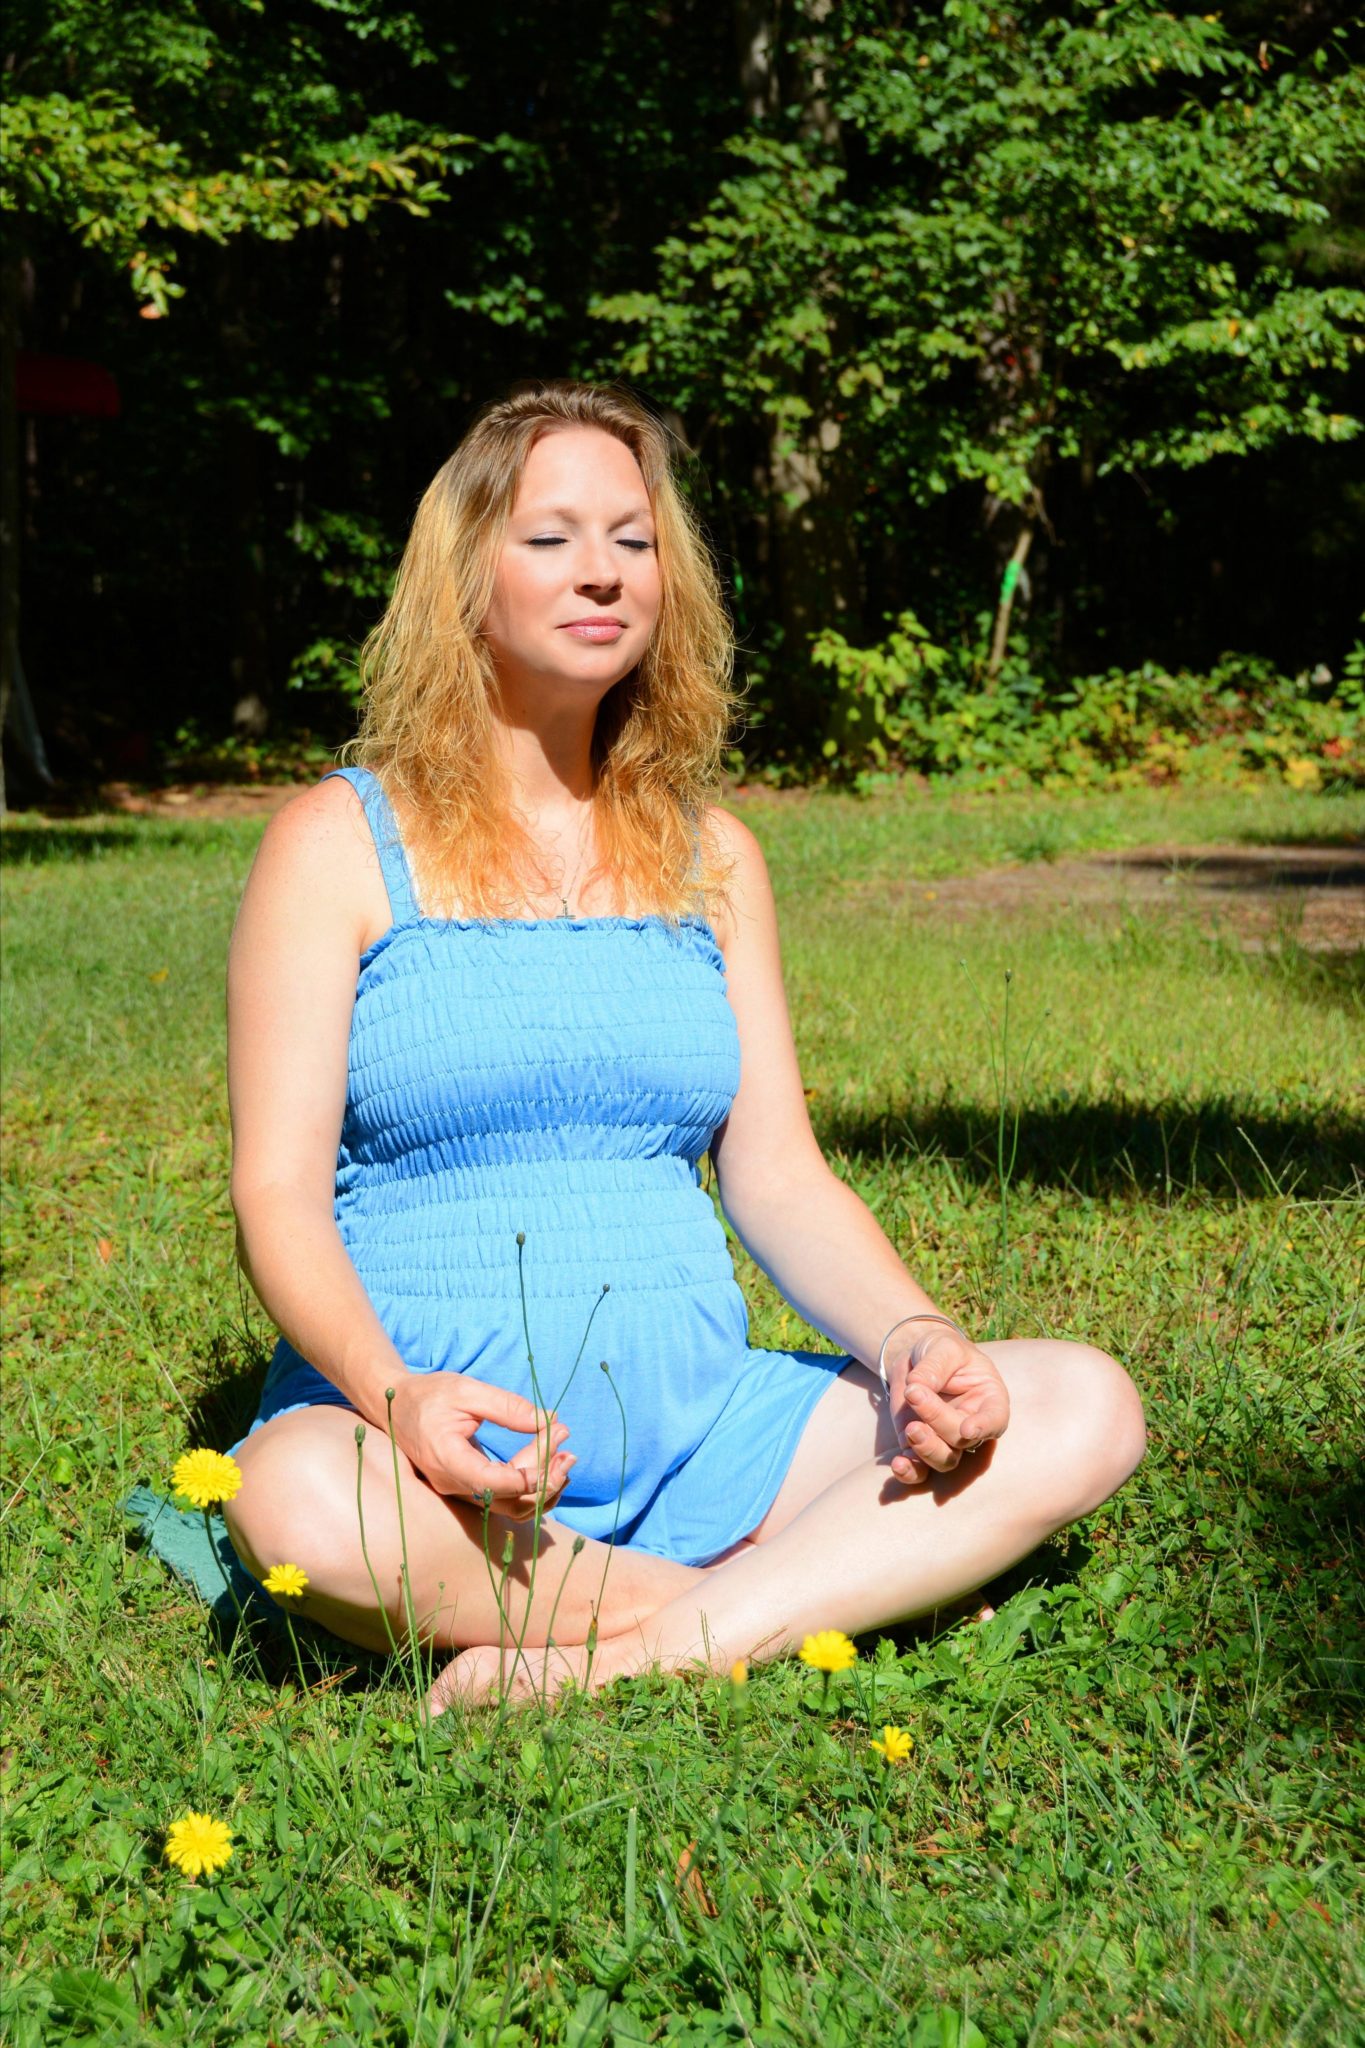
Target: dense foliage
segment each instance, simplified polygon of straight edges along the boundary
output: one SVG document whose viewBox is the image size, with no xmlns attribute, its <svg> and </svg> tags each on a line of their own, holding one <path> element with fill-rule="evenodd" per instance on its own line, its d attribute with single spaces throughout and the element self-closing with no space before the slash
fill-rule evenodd
<svg viewBox="0 0 1365 2048">
<path fill-rule="evenodd" d="M 699 454 L 695 485 L 730 584 L 751 687 L 749 761 L 846 765 L 850 734 L 813 635 L 874 647 L 908 609 L 991 696 L 1019 666 L 1049 704 L 1087 677 L 1156 665 L 1206 674 L 1231 648 L 1248 654 L 1247 675 L 1310 673 L 1326 697 L 1360 631 L 1348 567 L 1365 533 L 1352 441 L 1365 414 L 1365 82 L 1345 9 L 1321 0 L 1239 0 L 1217 12 L 1076 0 L 865 0 L 595 9 L 590 36 L 574 9 L 459 10 L 416 4 L 148 0 L 128 8 L 29 0 L 10 11 L 6 67 L 6 322 L 26 352 L 98 361 L 118 378 L 121 417 L 34 416 L 22 441 L 23 659 L 61 765 L 137 769 L 170 739 L 303 724 L 341 731 L 355 643 L 377 614 L 415 497 L 479 401 L 527 374 L 623 374 L 674 416 Z"/>
</svg>

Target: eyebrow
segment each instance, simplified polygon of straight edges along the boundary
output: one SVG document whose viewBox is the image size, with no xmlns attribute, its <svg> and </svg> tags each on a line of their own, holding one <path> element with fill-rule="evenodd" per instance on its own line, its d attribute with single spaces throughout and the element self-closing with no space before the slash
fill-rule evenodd
<svg viewBox="0 0 1365 2048">
<path fill-rule="evenodd" d="M 571 510 L 562 508 L 534 509 L 528 515 L 533 521 L 556 520 L 568 524 L 577 524 L 579 515 Z M 611 523 L 607 530 L 611 532 L 634 522 L 652 519 L 652 512 L 648 504 L 634 508 Z"/>
</svg>

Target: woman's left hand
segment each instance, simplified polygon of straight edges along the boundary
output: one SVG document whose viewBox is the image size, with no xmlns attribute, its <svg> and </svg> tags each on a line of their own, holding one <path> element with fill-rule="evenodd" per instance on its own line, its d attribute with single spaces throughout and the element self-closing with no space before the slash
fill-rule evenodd
<svg viewBox="0 0 1365 2048">
<path fill-rule="evenodd" d="M 904 1361 L 891 1369 L 891 1409 L 905 1450 L 894 1455 L 891 1470 L 905 1484 L 921 1484 L 932 1471 L 945 1473 L 954 1470 L 964 1458 L 1003 1433 L 1009 1423 L 1009 1396 L 1000 1374 L 987 1354 L 956 1331 L 937 1327 L 918 1338 Z"/>
</svg>

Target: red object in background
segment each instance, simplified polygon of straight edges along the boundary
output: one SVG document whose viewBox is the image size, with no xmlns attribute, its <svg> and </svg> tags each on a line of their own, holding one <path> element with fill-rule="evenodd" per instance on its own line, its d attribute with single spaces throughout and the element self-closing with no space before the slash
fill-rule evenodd
<svg viewBox="0 0 1365 2048">
<path fill-rule="evenodd" d="M 16 403 L 20 413 L 44 415 L 79 415 L 109 418 L 119 417 L 121 404 L 117 383 L 110 372 L 86 360 L 38 354 L 21 350 L 16 352 Z"/>
</svg>

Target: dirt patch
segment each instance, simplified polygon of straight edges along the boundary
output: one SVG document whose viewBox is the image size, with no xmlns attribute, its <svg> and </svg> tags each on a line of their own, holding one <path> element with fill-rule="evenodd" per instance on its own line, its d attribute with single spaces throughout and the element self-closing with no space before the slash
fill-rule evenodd
<svg viewBox="0 0 1365 2048">
<path fill-rule="evenodd" d="M 1168 845 L 1048 863 L 1040 862 L 936 881 L 876 885 L 876 892 L 935 922 L 983 912 L 1029 914 L 1072 910 L 1085 916 L 1132 913 L 1193 918 L 1206 928 L 1224 931 L 1248 952 L 1289 941 L 1313 952 L 1344 953 L 1365 949 L 1365 846 L 1266 845 L 1181 847 Z M 871 884 L 858 886 L 857 894 L 871 893 Z"/>
<path fill-rule="evenodd" d="M 99 791 L 100 809 L 118 814 L 174 818 L 218 819 L 248 817 L 269 818 L 306 784 L 286 783 L 220 785 L 187 783 L 146 790 L 122 781 L 103 784 Z"/>
</svg>

